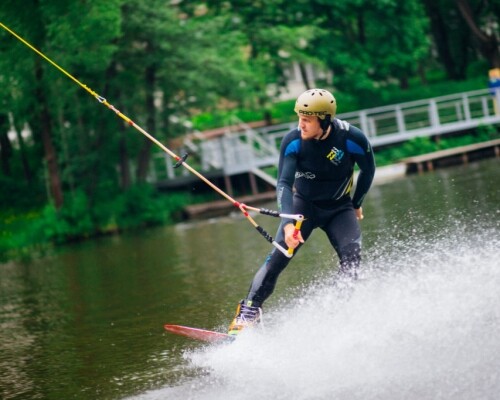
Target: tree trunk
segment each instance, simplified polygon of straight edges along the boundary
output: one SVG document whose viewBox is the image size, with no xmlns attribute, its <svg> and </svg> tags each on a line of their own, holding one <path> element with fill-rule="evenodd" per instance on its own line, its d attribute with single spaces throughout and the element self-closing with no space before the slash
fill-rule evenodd
<svg viewBox="0 0 500 400">
<path fill-rule="evenodd" d="M 428 81 L 426 75 L 424 64 L 421 62 L 419 62 L 418 68 L 417 73 L 418 71 L 418 75 L 422 84 L 423 85 L 427 86 L 428 85 Z"/>
<path fill-rule="evenodd" d="M 405 90 L 407 90 L 409 87 L 409 83 L 408 76 L 404 75 L 399 78 L 399 85 L 400 89 Z"/>
<path fill-rule="evenodd" d="M 303 82 L 305 87 L 307 90 L 311 89 L 311 86 L 308 78 L 307 71 L 304 64 L 301 62 L 299 62 L 299 69 L 301 76 Z"/>
<path fill-rule="evenodd" d="M 42 85 L 43 81 L 43 70 L 39 60 L 37 60 L 35 66 L 35 75 L 37 84 L 35 92 L 37 101 L 39 105 L 39 117 L 42 140 L 49 178 L 49 183 L 50 193 L 54 202 L 56 209 L 59 209 L 63 204 L 63 194 L 59 171 L 57 158 L 57 154 L 54 147 L 52 137 L 52 121 L 51 119 Z"/>
<path fill-rule="evenodd" d="M 453 80 L 460 80 L 465 78 L 458 71 L 456 67 L 457 63 L 456 63 L 450 50 L 447 26 L 440 9 L 437 3 L 433 0 L 424 0 L 423 2 L 429 19 L 432 36 L 433 36 L 439 58 L 449 78 Z"/>
<path fill-rule="evenodd" d="M 19 143 L 21 160 L 23 167 L 24 175 L 28 184 L 31 184 L 33 180 L 33 174 L 30 166 L 26 149 L 26 145 L 23 138 L 21 133 L 21 129 L 19 129 L 15 128 L 16 132 L 16 136 Z"/>
<path fill-rule="evenodd" d="M 122 123 L 118 123 L 119 137 L 118 145 L 119 167 L 119 184 L 121 189 L 124 190 L 128 189 L 132 183 L 132 178 L 130 168 L 130 159 L 127 144 L 127 138 L 128 134 L 126 125 Z M 116 79 L 117 71 L 117 62 L 113 61 L 110 65 L 106 72 L 106 83 L 104 92 L 110 92 L 111 88 L 109 83 Z M 113 89 L 113 97 L 115 98 L 119 109 L 121 105 L 123 95 L 122 93 L 121 86 Z"/>
<path fill-rule="evenodd" d="M 490 65 L 490 68 L 500 68 L 500 58 L 499 43 L 494 33 L 490 35 L 481 30 L 479 26 L 477 25 L 474 13 L 470 5 L 468 0 L 456 0 L 457 6 L 461 14 L 468 26 L 477 45 L 477 49 L 488 61 Z"/>
<path fill-rule="evenodd" d="M 0 114 L 0 153 L 1 167 L 2 171 L 5 176 L 11 176 L 10 159 L 12 155 L 12 146 L 8 137 L 8 133 L 9 127 L 7 114 Z"/>
<path fill-rule="evenodd" d="M 125 125 L 120 123 L 120 129 L 119 152 L 119 158 L 120 180 L 120 184 L 121 188 L 125 190 L 131 186 L 131 177 L 129 165 L 129 158 L 128 154 L 126 138 L 127 134 Z"/>
<path fill-rule="evenodd" d="M 154 92 L 156 80 L 156 66 L 151 66 L 146 69 L 145 75 L 146 91 L 147 89 L 146 98 L 146 108 L 147 116 L 146 129 L 151 135 L 155 136 L 156 126 L 156 110 L 154 102 Z M 144 182 L 146 179 L 151 156 L 151 151 L 153 144 L 148 138 L 145 138 L 139 154 L 136 177 L 138 182 Z"/>
<path fill-rule="evenodd" d="M 366 46 L 366 36 L 365 21 L 363 11 L 362 9 L 361 9 L 357 11 L 357 18 L 356 16 L 357 21 L 358 35 L 358 40 L 361 45 Z"/>
</svg>

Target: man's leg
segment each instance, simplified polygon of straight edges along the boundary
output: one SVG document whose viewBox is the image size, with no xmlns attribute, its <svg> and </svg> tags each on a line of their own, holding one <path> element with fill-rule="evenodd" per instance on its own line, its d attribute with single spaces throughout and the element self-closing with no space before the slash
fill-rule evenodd
<svg viewBox="0 0 500 400">
<path fill-rule="evenodd" d="M 266 258 L 264 262 L 256 274 L 252 282 L 248 294 L 247 299 L 260 308 L 264 302 L 274 291 L 278 278 L 281 273 L 287 266 L 291 259 L 282 254 L 280 251 L 275 248 Z M 304 215 L 305 219 L 301 226 L 301 235 L 306 242 L 315 227 L 315 217 L 313 208 L 311 204 L 296 196 L 294 198 L 294 208 L 296 212 Z M 284 238 L 283 222 L 281 223 L 277 231 L 275 240 L 283 247 L 287 248 Z M 294 251 L 294 257 L 297 253 L 302 245 L 301 243 Z"/>
<path fill-rule="evenodd" d="M 331 219 L 324 229 L 332 245 L 335 249 L 339 257 L 340 262 L 339 271 L 341 274 L 355 279 L 357 278 L 357 271 L 361 261 L 361 241 L 362 237 L 360 227 L 353 208 L 351 204 L 347 204 L 337 213 Z"/>
</svg>

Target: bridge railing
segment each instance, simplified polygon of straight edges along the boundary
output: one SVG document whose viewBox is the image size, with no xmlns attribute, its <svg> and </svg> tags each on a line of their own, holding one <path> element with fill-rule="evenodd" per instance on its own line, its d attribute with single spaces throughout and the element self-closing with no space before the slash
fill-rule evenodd
<svg viewBox="0 0 500 400">
<path fill-rule="evenodd" d="M 351 124 L 359 127 L 367 136 L 374 147 L 388 145 L 406 141 L 419 136 L 430 136 L 470 129 L 481 125 L 500 124 L 500 89 L 493 93 L 488 89 L 484 89 L 433 98 L 339 114 L 337 118 L 347 121 Z M 242 123 L 240 124 L 241 130 L 227 133 L 216 138 L 200 140 L 198 144 L 189 143 L 190 150 L 196 152 L 200 158 L 202 170 L 220 169 L 229 175 L 277 164 L 279 144 L 286 133 L 297 126 L 297 121 L 253 129 Z M 168 177 L 174 177 L 173 170 L 169 166 Z"/>
</svg>

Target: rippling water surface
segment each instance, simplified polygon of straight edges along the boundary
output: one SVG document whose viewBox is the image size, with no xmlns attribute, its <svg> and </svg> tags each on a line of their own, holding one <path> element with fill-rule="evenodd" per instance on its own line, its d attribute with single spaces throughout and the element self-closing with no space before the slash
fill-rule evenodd
<svg viewBox="0 0 500 400">
<path fill-rule="evenodd" d="M 245 331 L 234 344 L 210 346 L 163 332 L 165 322 L 223 330 L 231 318 L 238 300 L 245 294 L 253 274 L 270 247 L 241 216 L 185 224 L 71 246 L 42 259 L 0 265 L 0 398 L 11 399 L 217 399 L 231 397 L 242 399 L 495 399 L 500 391 L 500 252 L 500 203 L 498 159 L 411 177 L 372 188 L 365 204 L 363 267 L 360 280 L 353 286 L 335 282 L 336 259 L 321 232 L 316 231 L 280 279 L 274 295 L 266 302 L 264 330 Z M 274 234 L 277 221 L 265 216 L 255 216 L 262 226 Z"/>
</svg>

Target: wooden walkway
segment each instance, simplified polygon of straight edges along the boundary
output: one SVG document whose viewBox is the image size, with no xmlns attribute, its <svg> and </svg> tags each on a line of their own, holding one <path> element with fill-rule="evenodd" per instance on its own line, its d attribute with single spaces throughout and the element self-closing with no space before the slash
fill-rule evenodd
<svg viewBox="0 0 500 400">
<path fill-rule="evenodd" d="M 425 171 L 432 171 L 437 168 L 452 165 L 456 165 L 461 163 L 466 164 L 471 161 L 491 157 L 500 157 L 500 139 L 494 140 L 438 151 L 414 157 L 410 157 L 403 160 L 406 165 L 406 174 L 417 173 L 422 173 Z"/>
<path fill-rule="evenodd" d="M 212 202 L 190 205 L 184 207 L 183 212 L 186 219 L 193 220 L 191 219 L 211 218 L 226 215 L 232 210 L 240 212 L 232 203 L 226 200 L 218 200 Z M 275 200 L 276 194 L 274 190 L 238 198 L 237 201 L 241 203 L 253 206 Z"/>
</svg>

